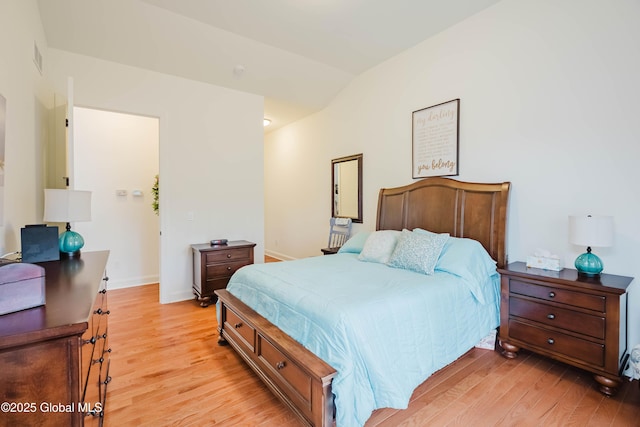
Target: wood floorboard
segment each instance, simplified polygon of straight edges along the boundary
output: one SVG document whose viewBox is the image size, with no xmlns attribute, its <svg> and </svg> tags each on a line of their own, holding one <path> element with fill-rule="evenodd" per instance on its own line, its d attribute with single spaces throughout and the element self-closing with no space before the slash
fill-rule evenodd
<svg viewBox="0 0 640 427">
<path fill-rule="evenodd" d="M 195 300 L 162 305 L 158 303 L 158 284 L 109 291 L 109 345 L 112 349 L 108 395 L 104 426 L 224 426 L 297 427 L 301 424 L 287 407 L 279 401 L 230 347 L 217 345 L 215 306 L 202 309 Z M 405 411 L 387 408 L 375 411 L 365 427 L 454 426 L 640 426 L 640 388 L 637 381 L 624 382 L 615 396 L 608 398 L 599 393 L 591 374 L 524 350 L 517 359 L 508 360 L 491 350 L 472 349 L 457 361 L 437 372 L 414 391 L 409 407 Z"/>
</svg>

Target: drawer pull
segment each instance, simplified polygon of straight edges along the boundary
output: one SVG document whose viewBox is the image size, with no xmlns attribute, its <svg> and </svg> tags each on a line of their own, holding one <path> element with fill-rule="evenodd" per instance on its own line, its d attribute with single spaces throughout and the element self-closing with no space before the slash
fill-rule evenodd
<svg viewBox="0 0 640 427">
<path fill-rule="evenodd" d="M 555 319 L 555 315 L 553 314 L 549 314 L 548 313 L 547 318 L 551 320 Z"/>
<path fill-rule="evenodd" d="M 554 298 L 556 296 L 555 292 L 549 292 L 549 294 L 548 294 L 550 298 Z"/>
<path fill-rule="evenodd" d="M 279 362 L 275 365 L 276 369 L 280 370 L 284 368 L 286 366 L 286 362 L 285 361 L 281 361 Z"/>
<path fill-rule="evenodd" d="M 107 376 L 107 377 L 103 383 L 104 384 L 106 385 L 107 384 L 111 381 L 112 377 L 111 379 L 111 376 Z"/>
<path fill-rule="evenodd" d="M 96 337 L 94 336 L 92 336 L 91 339 L 87 340 L 84 341 L 84 344 L 95 344 L 96 342 Z"/>
<path fill-rule="evenodd" d="M 101 315 L 103 312 L 101 308 L 99 308 L 93 312 L 95 313 L 93 314 L 96 314 Z"/>
<path fill-rule="evenodd" d="M 551 345 L 553 345 L 555 343 L 554 339 L 550 338 L 548 340 L 547 338 L 547 343 Z"/>
<path fill-rule="evenodd" d="M 102 357 L 98 359 L 95 359 L 91 362 L 94 364 L 98 363 L 102 364 L 104 362 L 104 358 Z"/>
<path fill-rule="evenodd" d="M 113 349 L 109 348 L 105 350 L 104 349 L 103 354 L 106 353 L 110 353 L 113 351 L 111 350 Z"/>
<path fill-rule="evenodd" d="M 99 293 L 104 294 L 106 294 L 107 290 L 105 289 L 107 288 L 103 289 L 100 291 L 99 292 Z"/>
<path fill-rule="evenodd" d="M 229 271 L 232 269 L 229 265 L 227 268 L 228 272 Z"/>
<path fill-rule="evenodd" d="M 242 322 L 238 322 L 240 323 L 237 323 L 233 326 L 237 329 L 243 326 Z"/>
<path fill-rule="evenodd" d="M 231 258 L 231 254 L 227 254 L 227 258 Z"/>
</svg>

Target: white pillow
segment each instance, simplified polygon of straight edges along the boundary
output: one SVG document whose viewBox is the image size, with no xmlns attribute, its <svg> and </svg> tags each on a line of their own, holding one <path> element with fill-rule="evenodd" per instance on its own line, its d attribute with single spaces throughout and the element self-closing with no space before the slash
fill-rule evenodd
<svg viewBox="0 0 640 427">
<path fill-rule="evenodd" d="M 382 230 L 371 233 L 365 242 L 362 250 L 358 256 L 358 260 L 369 262 L 387 263 L 395 247 L 401 232 L 396 230 Z"/>
<path fill-rule="evenodd" d="M 403 230 L 396 246 L 389 260 L 388 264 L 393 267 L 405 269 L 429 275 L 433 274 L 435 266 L 445 244 L 449 238 L 449 234 L 438 234 L 432 233 L 428 234 L 412 232 L 408 230 Z"/>
</svg>

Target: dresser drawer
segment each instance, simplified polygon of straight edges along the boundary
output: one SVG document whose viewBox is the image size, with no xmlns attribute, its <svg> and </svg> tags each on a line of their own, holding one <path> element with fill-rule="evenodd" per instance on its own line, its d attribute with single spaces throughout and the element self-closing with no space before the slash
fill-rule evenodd
<svg viewBox="0 0 640 427">
<path fill-rule="evenodd" d="M 529 344 L 561 356 L 566 356 L 573 359 L 577 359 L 585 363 L 598 366 L 604 366 L 604 354 L 605 346 L 600 344 L 589 341 L 546 329 L 522 323 L 513 319 L 509 319 L 509 336 L 514 339 L 523 341 Z"/>
<path fill-rule="evenodd" d="M 538 285 L 518 280 L 512 278 L 509 282 L 509 288 L 511 293 L 518 294 L 569 305 L 601 312 L 605 312 L 606 297 L 604 296 L 578 292 L 547 286 Z"/>
<path fill-rule="evenodd" d="M 559 328 L 601 339 L 605 339 L 605 318 L 574 311 L 520 298 L 512 297 L 510 300 L 509 311 L 510 315 L 524 318 Z"/>
<path fill-rule="evenodd" d="M 223 278 L 228 278 L 232 276 L 235 271 L 244 266 L 250 263 L 247 261 L 239 261 L 235 262 L 231 262 L 222 264 L 212 265 L 206 265 L 206 274 L 207 280 Z"/>
<path fill-rule="evenodd" d="M 205 256 L 206 260 L 206 264 L 218 263 L 222 262 L 238 260 L 251 260 L 252 248 L 247 247 L 245 248 L 241 248 L 227 249 L 207 252 Z"/>
<path fill-rule="evenodd" d="M 245 347 L 252 353 L 254 352 L 256 336 L 255 329 L 232 310 L 225 306 L 224 308 L 225 320 L 224 330 L 228 333 L 236 337 L 234 340 L 236 343 Z"/>
<path fill-rule="evenodd" d="M 91 370 L 93 357 L 96 346 L 96 335 L 89 328 L 81 338 L 81 356 L 80 377 L 81 381 L 80 398 L 83 401 L 86 393 L 88 380 Z"/>
<path fill-rule="evenodd" d="M 106 331 L 107 318 L 108 309 L 107 311 L 106 289 L 98 293 L 88 321 L 88 327 L 82 336 L 81 343 L 81 368 L 80 372 L 81 378 L 81 399 L 85 396 L 87 388 L 87 380 L 91 373 L 94 364 L 93 360 L 99 358 L 102 351 L 104 335 Z"/>
<path fill-rule="evenodd" d="M 299 407 L 303 407 L 310 411 L 311 409 L 311 394 L 312 378 L 294 362 L 286 356 L 275 347 L 266 339 L 262 335 L 258 334 L 258 347 L 257 353 L 259 359 L 275 379 L 283 386 L 282 388 L 292 400 L 299 402 Z"/>
<path fill-rule="evenodd" d="M 106 400 L 107 386 L 111 382 L 111 378 L 109 375 L 110 363 L 110 359 L 105 358 L 105 362 L 101 364 L 99 383 L 99 394 L 100 398 L 99 402 L 102 404 L 98 408 L 97 405 L 93 404 L 96 411 L 101 412 L 103 411 L 106 404 Z"/>
<path fill-rule="evenodd" d="M 91 375 L 90 391 L 87 394 L 87 398 L 79 409 L 84 413 L 84 426 L 102 426 L 104 418 L 104 411 L 106 404 L 106 398 L 107 386 L 110 381 L 110 377 L 108 376 L 110 361 L 106 360 L 103 364 L 96 366 L 95 373 Z"/>
<path fill-rule="evenodd" d="M 98 402 L 100 402 L 100 376 L 101 366 L 99 362 L 96 362 L 96 358 L 99 356 L 96 351 L 92 360 L 85 394 L 83 400 L 87 405 L 87 409 L 93 408 L 94 405 Z M 101 344 L 99 347 L 102 348 Z"/>
</svg>

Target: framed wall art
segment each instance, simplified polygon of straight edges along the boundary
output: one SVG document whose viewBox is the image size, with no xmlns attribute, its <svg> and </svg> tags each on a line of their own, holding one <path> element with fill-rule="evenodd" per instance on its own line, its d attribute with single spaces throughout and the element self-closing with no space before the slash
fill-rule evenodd
<svg viewBox="0 0 640 427">
<path fill-rule="evenodd" d="M 412 112 L 412 175 L 413 179 L 438 176 L 455 176 L 459 174 L 458 158 L 459 154 L 459 120 L 460 98 Z"/>
<path fill-rule="evenodd" d="M 3 214 L 4 210 L 4 181 L 5 159 L 5 135 L 6 103 L 6 99 L 0 93 L 0 228 L 4 226 L 4 218 Z"/>
</svg>

